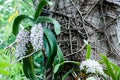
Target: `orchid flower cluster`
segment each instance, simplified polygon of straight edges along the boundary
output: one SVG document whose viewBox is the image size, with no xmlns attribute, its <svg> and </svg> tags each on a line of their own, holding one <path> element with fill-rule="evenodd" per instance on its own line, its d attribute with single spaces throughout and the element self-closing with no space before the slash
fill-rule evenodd
<svg viewBox="0 0 120 80">
<path fill-rule="evenodd" d="M 31 43 L 34 50 L 35 51 L 42 50 L 43 46 L 43 29 L 41 24 L 36 24 L 31 28 L 30 32 L 26 30 L 21 30 L 18 34 L 16 38 L 17 45 L 16 48 L 16 53 L 15 51 L 16 55 L 15 53 L 16 58 L 19 58 L 25 55 L 26 55 L 26 53 L 27 49 L 28 51 L 27 46 L 31 45 L 28 43 Z"/>
<path fill-rule="evenodd" d="M 21 30 L 17 36 L 16 39 L 17 43 L 16 50 L 15 54 L 16 53 L 15 55 L 17 59 L 18 58 L 21 57 L 25 55 L 27 50 L 26 45 L 30 45 L 28 44 L 30 39 L 29 40 L 30 36 L 29 38 L 29 32 L 26 30 Z"/>
<path fill-rule="evenodd" d="M 101 65 L 96 61 L 95 60 L 87 59 L 86 61 L 82 61 L 80 66 L 80 70 L 85 72 L 85 73 L 89 75 L 90 74 L 95 74 L 105 76 L 105 74 Z M 98 76 L 97 80 L 101 79 L 99 78 Z M 95 77 L 95 76 L 94 75 L 94 77 Z"/>
<path fill-rule="evenodd" d="M 38 50 L 43 48 L 43 27 L 42 29 L 41 24 L 37 24 L 39 25 L 35 24 L 34 27 L 32 27 L 31 31 L 30 40 L 32 44 L 34 50 L 37 51 L 38 51 Z"/>
</svg>

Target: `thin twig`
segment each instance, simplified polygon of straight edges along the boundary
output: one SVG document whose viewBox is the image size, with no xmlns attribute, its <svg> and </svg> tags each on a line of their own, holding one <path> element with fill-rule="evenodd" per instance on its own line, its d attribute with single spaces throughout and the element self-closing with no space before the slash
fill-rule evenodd
<svg viewBox="0 0 120 80">
<path fill-rule="evenodd" d="M 72 74 L 75 79 L 77 76 L 77 74 L 73 71 L 72 70 Z"/>
<path fill-rule="evenodd" d="M 84 44 L 81 48 L 81 49 L 73 53 L 69 54 L 63 57 L 65 57 L 65 58 L 76 54 L 77 53 L 81 51 L 85 48 L 86 44 Z"/>
<path fill-rule="evenodd" d="M 76 21 L 76 20 L 80 22 L 80 23 L 84 23 L 83 22 L 73 17 L 71 17 L 65 14 L 58 11 L 51 10 L 43 9 L 44 13 L 48 14 L 47 13 L 49 14 L 53 13 L 51 14 L 56 14 L 57 16 L 61 16 L 72 19 Z"/>
<path fill-rule="evenodd" d="M 99 0 L 94 3 L 94 4 L 88 11 L 84 18 L 84 21 L 86 19 L 89 14 L 99 1 Z"/>
<path fill-rule="evenodd" d="M 70 40 L 69 38 L 70 42 L 71 53 L 73 53 L 72 47 L 73 49 L 72 44 L 72 37 L 70 29 L 70 18 L 68 22 L 68 24 L 69 34 Z"/>
<path fill-rule="evenodd" d="M 107 29 L 106 18 L 104 14 L 102 5 L 103 1 L 104 0 L 102 0 L 101 5 L 101 11 L 103 19 L 104 26 L 103 27 L 103 32 L 107 41 L 106 41 L 110 50 L 111 52 L 112 50 L 112 54 L 114 52 L 113 49 L 116 51 L 116 50 L 113 46 L 110 40 L 108 35 L 107 34 Z M 109 56 L 111 55 L 110 53 Z M 117 55 L 118 55 L 118 54 L 117 53 Z"/>
<path fill-rule="evenodd" d="M 42 50 L 37 50 L 39 51 L 36 51 L 28 55 L 22 57 L 18 59 L 14 62 L 11 64 L 15 64 L 21 60 L 28 57 L 32 56 L 33 54 L 38 52 Z"/>
<path fill-rule="evenodd" d="M 89 36 L 87 30 L 86 30 L 84 22 L 86 21 L 84 21 L 85 19 L 83 17 L 81 12 L 72 0 L 71 1 L 73 5 L 77 10 L 81 17 L 83 26 L 84 29 L 88 39 L 89 39 Z"/>
<path fill-rule="evenodd" d="M 16 44 L 16 39 L 15 41 L 5 48 L 5 50 L 9 48 L 10 48 Z"/>
<path fill-rule="evenodd" d="M 107 2 L 111 4 L 116 5 L 120 7 L 119 0 L 118 1 L 116 0 L 104 0 Z"/>
</svg>

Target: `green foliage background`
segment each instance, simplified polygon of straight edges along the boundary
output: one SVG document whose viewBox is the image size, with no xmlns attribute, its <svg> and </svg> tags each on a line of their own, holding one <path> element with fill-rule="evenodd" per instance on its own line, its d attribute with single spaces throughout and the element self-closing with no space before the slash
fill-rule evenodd
<svg viewBox="0 0 120 80">
<path fill-rule="evenodd" d="M 11 44 L 15 39 L 15 37 L 12 33 L 12 25 L 15 18 L 17 16 L 24 13 L 26 15 L 33 16 L 33 15 L 35 11 L 34 7 L 32 3 L 32 0 L 0 0 L 0 61 L 2 61 L 2 63 L 6 64 L 10 64 L 11 60 L 15 60 L 13 55 L 12 57 L 11 55 L 11 51 L 9 50 L 4 50 L 7 46 Z M 22 63 L 20 62 L 14 65 L 8 65 L 10 66 L 5 65 L 6 67 L 3 68 L 2 66 L 3 66 L 1 63 L 0 65 L 0 70 L 3 70 L 2 75 L 0 72 L 0 80 L 27 80 L 24 75 L 23 72 L 22 67 Z M 25 24 L 19 25 L 22 27 L 26 25 L 32 24 L 28 22 L 30 24 Z M 14 53 L 14 49 L 12 49 L 13 51 Z"/>
<path fill-rule="evenodd" d="M 0 0 L 0 49 L 3 49 L 4 48 L 14 41 L 15 38 L 12 34 L 12 25 L 15 18 L 17 16 L 23 13 L 26 15 L 33 16 L 34 12 L 35 12 L 34 7 L 32 3 L 32 0 Z M 22 24 L 21 27 L 25 25 L 29 25 L 27 24 Z"/>
</svg>

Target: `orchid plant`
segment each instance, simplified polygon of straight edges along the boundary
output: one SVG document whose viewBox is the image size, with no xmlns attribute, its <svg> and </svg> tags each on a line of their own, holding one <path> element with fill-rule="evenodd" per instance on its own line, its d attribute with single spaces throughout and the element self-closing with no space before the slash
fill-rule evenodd
<svg viewBox="0 0 120 80">
<path fill-rule="evenodd" d="M 18 61 L 22 60 L 23 62 L 23 70 L 26 77 L 31 80 L 38 80 L 40 79 L 35 70 L 36 69 L 40 68 L 39 63 L 37 62 L 35 62 L 36 55 L 37 53 L 41 54 L 41 52 L 44 57 L 43 56 L 44 71 L 44 75 L 43 79 L 46 80 L 46 71 L 49 69 L 53 70 L 54 66 L 55 66 L 54 61 L 55 57 L 57 56 L 58 59 L 57 60 L 56 64 L 58 64 L 64 61 L 64 59 L 63 55 L 60 51 L 60 49 L 57 43 L 55 36 L 51 30 L 47 28 L 47 26 L 42 25 L 43 22 L 47 22 L 52 23 L 54 24 L 54 28 L 56 35 L 60 34 L 61 30 L 60 28 L 60 24 L 53 18 L 46 17 L 44 16 L 40 16 L 41 12 L 45 5 L 47 5 L 47 4 L 51 6 L 52 4 L 53 3 L 47 0 L 41 0 L 36 10 L 34 18 L 28 16 L 23 14 L 16 17 L 13 24 L 13 27 L 12 31 L 15 36 L 16 36 L 16 41 L 15 39 L 16 45 L 16 49 L 15 54 L 16 58 Z M 19 25 L 20 25 L 23 20 L 26 20 L 24 19 L 29 19 L 33 24 L 28 26 L 24 26 L 24 29 L 21 29 Z M 54 79 L 58 77 L 57 76 L 56 74 L 53 74 L 54 78 L 53 76 Z M 39 58 L 38 56 L 36 60 L 39 60 Z M 37 68 L 34 67 L 36 66 Z"/>
</svg>

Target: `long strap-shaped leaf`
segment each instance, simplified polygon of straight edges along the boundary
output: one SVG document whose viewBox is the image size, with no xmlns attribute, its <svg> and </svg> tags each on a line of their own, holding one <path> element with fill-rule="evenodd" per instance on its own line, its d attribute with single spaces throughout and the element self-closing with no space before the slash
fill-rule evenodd
<svg viewBox="0 0 120 80">
<path fill-rule="evenodd" d="M 25 74 L 26 77 L 31 80 L 37 80 L 36 76 L 35 75 L 33 63 L 33 56 L 30 56 L 30 57 L 23 59 L 23 70 Z"/>
<path fill-rule="evenodd" d="M 117 73 L 117 80 L 120 80 L 120 69 Z"/>
<path fill-rule="evenodd" d="M 110 62 L 111 65 L 115 71 L 115 72 L 120 71 L 120 67 L 118 66 L 114 63 Z"/>
<path fill-rule="evenodd" d="M 65 58 L 64 60 L 64 56 L 63 53 L 58 45 L 57 46 L 57 54 L 58 60 L 56 64 L 54 64 L 54 69 L 56 65 L 64 62 Z M 64 65 L 65 64 L 61 65 L 59 69 L 54 75 L 54 80 L 57 80 L 58 75 L 61 70 L 63 69 Z M 55 63 L 55 60 L 54 61 Z"/>
<path fill-rule="evenodd" d="M 65 61 L 61 63 L 56 65 L 53 72 L 54 72 L 54 74 L 59 70 L 60 66 L 64 65 L 66 63 L 72 63 L 73 64 L 80 65 L 80 63 L 75 61 Z"/>
<path fill-rule="evenodd" d="M 87 48 L 86 59 L 90 59 L 91 55 L 91 47 L 88 43 L 87 46 Z"/>
<path fill-rule="evenodd" d="M 30 19 L 33 23 L 34 21 L 34 20 L 28 16 L 26 15 L 20 15 L 16 17 L 13 23 L 12 31 L 15 36 L 18 34 L 19 28 L 19 24 L 20 24 L 22 20 L 26 19 Z"/>
<path fill-rule="evenodd" d="M 49 42 L 46 36 L 43 37 L 44 45 L 47 56 L 50 56 L 50 53 L 51 51 Z"/>
<path fill-rule="evenodd" d="M 50 52 L 47 54 L 49 54 L 48 59 L 46 64 L 46 68 L 50 68 L 52 65 L 54 61 L 54 59 L 57 53 L 57 44 L 56 39 L 54 35 L 51 30 L 50 30 L 46 28 L 44 28 L 44 35 L 49 43 L 50 47 Z"/>
<path fill-rule="evenodd" d="M 88 41 L 84 40 L 84 42 L 85 42 L 87 46 L 85 47 L 87 47 L 86 58 L 86 59 L 90 59 L 91 55 L 91 47 L 88 43 Z"/>
<path fill-rule="evenodd" d="M 56 34 L 60 34 L 61 30 L 61 28 L 59 22 L 57 21 L 53 18 L 46 17 L 42 16 L 39 16 L 36 22 L 37 23 L 45 22 L 49 22 L 54 24 L 54 29 Z"/>
<path fill-rule="evenodd" d="M 46 4 L 52 5 L 52 3 L 50 1 L 46 0 L 41 0 L 40 3 L 39 3 L 35 13 L 35 20 L 39 17 L 42 11 L 42 10 Z"/>
<path fill-rule="evenodd" d="M 59 59 L 59 63 L 63 62 L 64 60 L 64 56 L 62 51 L 61 50 L 59 46 L 57 46 L 57 55 Z"/>
<path fill-rule="evenodd" d="M 114 70 L 116 74 L 117 78 L 117 80 L 120 80 L 120 67 L 115 64 L 111 62 L 110 63 Z"/>
<path fill-rule="evenodd" d="M 117 80 L 117 79 L 113 70 L 112 69 L 111 65 L 108 59 L 105 55 L 101 54 L 100 55 L 102 58 L 108 70 L 109 75 L 110 75 L 113 80 Z"/>
<path fill-rule="evenodd" d="M 34 65 L 34 55 L 31 55 L 31 56 L 23 59 L 23 70 L 26 77 L 31 80 L 38 80 L 35 74 Z M 26 55 L 28 55 L 32 53 L 33 51 L 33 49 L 31 44 L 30 41 L 28 45 L 26 45 L 27 50 L 26 51 Z"/>
<path fill-rule="evenodd" d="M 73 71 L 71 70 L 66 73 L 65 74 L 62 78 L 62 80 L 67 80 L 65 79 L 69 76 L 68 75 Z"/>
<path fill-rule="evenodd" d="M 59 62 L 56 64 L 59 64 L 63 62 L 64 62 L 65 59 L 64 58 L 63 52 L 61 50 L 59 46 L 57 46 L 57 54 Z M 61 71 L 63 69 L 64 65 L 64 64 L 60 67 L 59 71 Z"/>
</svg>

